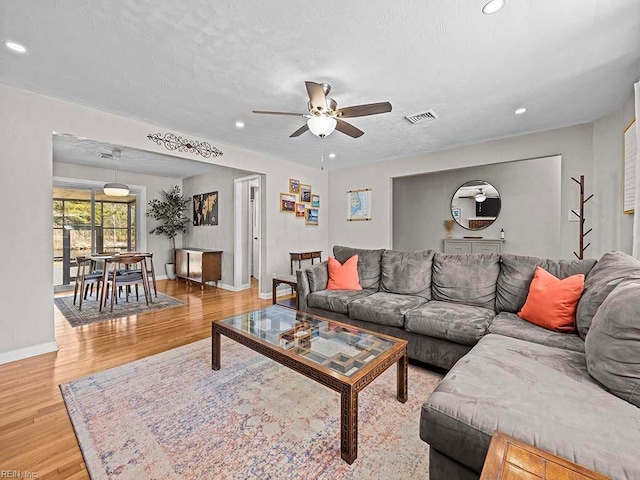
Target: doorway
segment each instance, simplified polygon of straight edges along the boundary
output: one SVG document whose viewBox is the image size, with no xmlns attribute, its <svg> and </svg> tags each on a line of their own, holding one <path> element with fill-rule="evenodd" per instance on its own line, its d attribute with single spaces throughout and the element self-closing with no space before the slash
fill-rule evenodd
<svg viewBox="0 0 640 480">
<path fill-rule="evenodd" d="M 261 178 L 260 174 L 234 179 L 234 291 L 250 288 L 252 281 L 258 280 L 258 291 L 260 291 L 261 281 L 262 244 L 261 244 L 263 221 L 262 223 Z"/>
</svg>

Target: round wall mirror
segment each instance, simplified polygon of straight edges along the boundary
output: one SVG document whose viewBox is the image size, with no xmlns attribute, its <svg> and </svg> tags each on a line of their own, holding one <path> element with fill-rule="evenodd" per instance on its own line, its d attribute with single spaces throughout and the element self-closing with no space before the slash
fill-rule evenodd
<svg viewBox="0 0 640 480">
<path fill-rule="evenodd" d="M 453 196 L 451 202 L 451 213 L 454 220 L 462 227 L 469 230 L 481 230 L 491 225 L 497 218 L 500 212 L 501 206 L 501 201 L 500 196 L 496 188 L 488 182 L 479 180 L 475 180 L 466 183 L 459 187 Z"/>
</svg>

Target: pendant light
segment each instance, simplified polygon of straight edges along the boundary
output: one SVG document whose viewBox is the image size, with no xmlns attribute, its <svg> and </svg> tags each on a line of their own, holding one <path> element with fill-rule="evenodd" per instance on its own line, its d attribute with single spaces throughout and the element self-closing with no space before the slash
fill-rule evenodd
<svg viewBox="0 0 640 480">
<path fill-rule="evenodd" d="M 119 196 L 117 197 L 127 196 L 129 193 L 129 188 L 126 184 L 118 183 L 118 159 L 121 155 L 121 151 L 117 149 L 113 149 L 111 154 L 102 154 L 102 158 L 110 158 L 114 159 L 115 163 L 115 182 L 110 183 L 106 183 L 103 188 L 105 195 L 112 196 Z"/>
</svg>

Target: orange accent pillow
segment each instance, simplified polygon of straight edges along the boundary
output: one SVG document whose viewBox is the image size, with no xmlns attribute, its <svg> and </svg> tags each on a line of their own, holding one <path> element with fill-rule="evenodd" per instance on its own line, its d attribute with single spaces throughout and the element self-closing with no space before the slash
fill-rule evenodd
<svg viewBox="0 0 640 480">
<path fill-rule="evenodd" d="M 362 290 L 360 283 L 357 269 L 358 261 L 358 255 L 356 254 L 348 259 L 342 264 L 333 257 L 329 257 L 328 262 L 328 270 L 329 278 L 327 286 L 327 290 Z"/>
<path fill-rule="evenodd" d="M 518 315 L 525 320 L 550 330 L 565 333 L 570 333 L 576 331 L 575 318 L 576 307 L 584 288 L 584 275 L 580 274 L 574 275 L 561 280 L 539 267 L 536 267 L 534 277 L 531 283 L 528 295 L 525 303 Z"/>
</svg>

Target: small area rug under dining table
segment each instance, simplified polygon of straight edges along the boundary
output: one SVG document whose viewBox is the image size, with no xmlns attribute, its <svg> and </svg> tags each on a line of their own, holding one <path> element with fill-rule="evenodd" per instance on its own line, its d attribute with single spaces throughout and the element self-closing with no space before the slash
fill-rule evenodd
<svg viewBox="0 0 640 480">
<path fill-rule="evenodd" d="M 419 439 L 420 407 L 441 379 L 441 375 L 415 366 L 409 365 L 409 399 L 404 405 L 396 400 L 396 367 L 392 366 L 359 394 L 358 457 L 351 466 L 340 458 L 340 395 L 327 388 L 240 345 L 222 337 L 222 370 L 212 371 L 210 338 L 61 385 L 61 390 L 88 469 L 93 479 L 344 479 L 401 479 L 428 478 L 428 445 Z"/>
<path fill-rule="evenodd" d="M 160 293 L 156 296 L 152 293 L 153 297 L 152 302 L 147 305 L 143 294 L 139 295 L 139 300 L 136 300 L 135 292 L 129 296 L 129 302 L 122 296 L 114 306 L 113 312 L 110 311 L 110 302 L 102 312 L 99 311 L 99 302 L 95 296 L 88 296 L 86 300 L 83 300 L 82 310 L 78 309 L 78 300 L 74 306 L 73 299 L 73 295 L 58 297 L 54 297 L 54 303 L 71 326 L 75 327 L 113 319 L 137 315 L 183 305 L 186 303 L 171 296 Z"/>
</svg>

